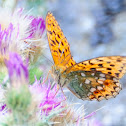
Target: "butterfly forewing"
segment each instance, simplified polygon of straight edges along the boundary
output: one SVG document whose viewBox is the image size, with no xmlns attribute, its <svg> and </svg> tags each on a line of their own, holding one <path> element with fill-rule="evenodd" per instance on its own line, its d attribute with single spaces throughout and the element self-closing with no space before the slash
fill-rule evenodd
<svg viewBox="0 0 126 126">
<path fill-rule="evenodd" d="M 53 13 L 48 12 L 48 13 L 46 17 L 46 23 L 47 35 L 49 43 L 49 45 L 53 59 L 56 66 L 64 66 L 65 70 L 68 66 L 69 67 L 75 64 L 75 61 L 74 61 L 72 56 L 71 55 L 69 43 L 68 43 L 66 38 L 63 33 L 60 27 L 52 14 Z"/>
<path fill-rule="evenodd" d="M 115 77 L 119 79 L 122 78 L 122 77 L 126 71 L 126 57 L 124 56 L 110 56 L 106 57 L 100 57 L 96 58 L 81 62 L 76 64 L 72 67 L 69 67 L 66 71 L 67 75 L 69 72 L 82 70 L 85 71 L 91 71 L 95 73 L 97 71 L 101 72 L 105 74 L 107 74 L 111 76 Z"/>
</svg>

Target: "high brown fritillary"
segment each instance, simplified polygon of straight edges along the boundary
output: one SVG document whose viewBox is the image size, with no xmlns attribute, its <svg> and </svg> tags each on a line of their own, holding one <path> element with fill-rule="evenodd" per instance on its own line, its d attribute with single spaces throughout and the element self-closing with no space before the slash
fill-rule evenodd
<svg viewBox="0 0 126 126">
<path fill-rule="evenodd" d="M 96 100 L 100 101 L 104 99 L 108 99 L 112 97 L 115 97 L 120 92 L 121 88 L 121 84 L 119 83 L 119 79 L 125 74 L 126 70 L 126 57 L 122 56 L 116 56 L 100 57 L 88 60 L 78 63 L 76 63 L 71 55 L 69 43 L 68 42 L 56 20 L 51 12 L 48 12 L 48 13 L 46 17 L 46 24 L 47 34 L 49 45 L 54 62 L 54 64 L 52 67 L 52 72 L 55 76 L 55 79 L 61 87 L 67 86 L 68 89 L 75 95 L 79 98 L 83 100 L 87 99 L 88 100 Z"/>
</svg>

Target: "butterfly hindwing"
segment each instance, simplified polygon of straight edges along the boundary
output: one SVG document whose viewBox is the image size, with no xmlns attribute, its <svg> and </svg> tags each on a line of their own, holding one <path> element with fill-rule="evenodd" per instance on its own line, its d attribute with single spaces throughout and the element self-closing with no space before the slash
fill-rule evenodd
<svg viewBox="0 0 126 126">
<path fill-rule="evenodd" d="M 75 71 L 77 72 L 72 72 L 67 75 L 67 79 L 71 80 L 70 81 L 70 82 L 67 87 L 68 87 L 69 90 L 79 98 L 85 100 L 85 99 L 90 100 L 96 100 L 100 101 L 104 99 L 108 99 L 112 97 L 114 97 L 120 92 L 121 88 L 121 86 L 118 79 L 109 75 L 101 73 L 96 71 L 95 74 L 92 70 L 91 72 L 87 71 Z"/>
<path fill-rule="evenodd" d="M 58 26 L 58 22 L 54 19 L 56 18 L 51 14 L 53 13 L 48 12 L 47 16 L 46 17 L 46 24 L 47 34 L 49 45 L 53 59 L 56 66 L 64 66 L 65 69 L 75 64 L 75 61 L 74 61 L 72 56 L 71 55 L 69 43 L 68 43 L 66 38 L 63 33 L 59 25 Z"/>
</svg>

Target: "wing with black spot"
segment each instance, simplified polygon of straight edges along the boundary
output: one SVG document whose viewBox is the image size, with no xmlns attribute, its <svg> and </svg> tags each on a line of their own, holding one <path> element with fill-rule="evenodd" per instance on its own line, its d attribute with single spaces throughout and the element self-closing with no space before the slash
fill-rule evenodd
<svg viewBox="0 0 126 126">
<path fill-rule="evenodd" d="M 83 100 L 96 100 L 100 101 L 104 99 L 108 99 L 116 96 L 120 92 L 121 88 L 121 84 L 120 84 L 118 79 L 108 74 L 104 74 L 100 72 L 88 71 L 75 71 L 77 72 L 72 72 L 67 75 L 67 79 L 71 80 L 70 81 L 70 82 L 67 86 L 68 88 L 74 95 Z"/>
<path fill-rule="evenodd" d="M 110 56 L 106 57 L 100 57 L 88 60 L 78 63 L 71 67 L 67 69 L 66 69 L 65 73 L 67 74 L 71 72 L 78 71 L 84 71 L 95 72 L 99 71 L 97 72 L 103 72 L 101 73 L 107 74 L 114 77 L 118 79 L 123 78 L 121 77 L 125 74 L 126 70 L 126 57 L 124 56 Z"/>
<path fill-rule="evenodd" d="M 119 79 L 122 78 L 126 71 L 126 57 L 122 56 L 111 56 L 107 57 L 100 57 L 96 58 L 81 62 L 67 69 L 62 73 L 65 75 L 67 75 L 67 79 L 71 80 L 70 81 L 70 83 L 68 86 L 69 89 L 78 97 L 82 99 L 95 100 L 97 99 L 99 101 L 103 99 L 107 99 L 113 97 L 114 97 L 120 92 L 121 88 L 121 84 L 119 83 Z"/>
<path fill-rule="evenodd" d="M 56 66 L 61 66 L 62 68 L 62 65 L 65 69 L 75 64 L 75 61 L 74 61 L 72 56 L 71 55 L 69 43 L 68 43 L 66 38 L 63 33 L 55 18 L 51 12 L 48 12 L 47 16 L 46 17 L 46 27 L 48 40 L 50 49 L 54 62 Z"/>
</svg>

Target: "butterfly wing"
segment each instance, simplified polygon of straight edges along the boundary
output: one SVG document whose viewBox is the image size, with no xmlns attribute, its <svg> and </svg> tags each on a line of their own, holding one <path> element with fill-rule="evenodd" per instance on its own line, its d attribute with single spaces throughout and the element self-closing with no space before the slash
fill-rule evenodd
<svg viewBox="0 0 126 126">
<path fill-rule="evenodd" d="M 78 63 L 71 67 L 66 70 L 66 74 L 67 73 L 74 71 L 78 71 L 81 70 L 86 71 L 90 71 L 94 72 L 97 71 L 101 72 L 105 74 L 107 74 L 111 76 L 115 77 L 119 79 L 122 78 L 122 77 L 126 71 L 126 57 L 124 56 L 110 56 L 106 57 L 100 57 L 88 60 Z"/>
<path fill-rule="evenodd" d="M 75 64 L 75 61 L 74 61 L 72 56 L 71 55 L 69 43 L 68 43 L 66 38 L 63 33 L 55 18 L 52 14 L 53 13 L 49 12 L 48 13 L 46 17 L 46 23 L 47 35 L 50 49 L 54 62 L 56 66 L 63 66 L 65 69 Z"/>
<path fill-rule="evenodd" d="M 121 89 L 121 84 L 120 86 L 119 80 L 124 74 L 126 71 L 126 57 L 120 56 L 112 56 L 108 57 L 101 57 L 85 61 L 79 63 L 65 70 L 65 72 L 63 72 L 63 75 L 67 75 L 67 79 L 71 80 L 70 81 L 70 83 L 68 86 L 69 89 L 77 96 L 82 99 L 86 99 L 93 100 L 97 99 L 99 101 L 103 99 L 107 99 L 113 97 L 114 97 L 118 94 Z"/>
</svg>

